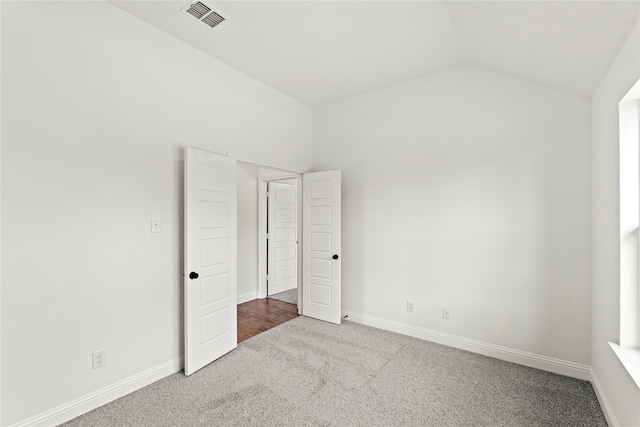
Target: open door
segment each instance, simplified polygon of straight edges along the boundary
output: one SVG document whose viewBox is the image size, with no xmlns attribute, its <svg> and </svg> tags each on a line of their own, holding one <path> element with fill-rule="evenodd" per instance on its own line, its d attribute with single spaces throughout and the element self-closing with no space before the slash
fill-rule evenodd
<svg viewBox="0 0 640 427">
<path fill-rule="evenodd" d="M 297 180 L 291 180 L 280 182 L 269 182 L 268 197 L 268 296 L 293 289 L 298 288 L 298 201 Z"/>
<path fill-rule="evenodd" d="M 303 315 L 337 324 L 341 324 L 341 170 L 303 174 Z"/>
<path fill-rule="evenodd" d="M 187 148 L 185 160 L 185 262 L 184 294 L 185 310 L 185 374 L 189 375 L 237 347 L 237 227 L 236 160 L 192 148 Z"/>
</svg>

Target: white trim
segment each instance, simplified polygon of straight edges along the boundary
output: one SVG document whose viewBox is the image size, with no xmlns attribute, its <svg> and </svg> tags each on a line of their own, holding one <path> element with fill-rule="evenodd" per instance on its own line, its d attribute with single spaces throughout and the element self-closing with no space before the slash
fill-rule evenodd
<svg viewBox="0 0 640 427">
<path fill-rule="evenodd" d="M 599 402 L 604 414 L 609 427 L 620 427 L 620 425 L 616 418 L 614 413 L 608 400 L 605 394 L 601 384 L 594 370 L 591 368 L 591 382 L 597 398 Z"/>
<path fill-rule="evenodd" d="M 264 168 L 272 169 L 289 172 L 297 174 L 302 174 L 304 171 L 285 165 L 274 163 L 267 163 L 260 160 L 255 160 L 239 154 L 228 152 L 227 157 L 231 158 L 236 159 L 238 163 L 241 163 L 259 167 Z"/>
<path fill-rule="evenodd" d="M 0 420 L 2 420 L 2 394 L 0 391 Z M 1 264 L 2 266 L 1 257 L 1 252 L 0 250 L 0 279 L 2 276 L 1 271 Z M 2 10 L 2 6 L 0 3 L 0 21 L 1 23 Z M 2 212 L 1 205 L 2 207 L 1 196 L 1 190 L 0 193 L 0 212 Z M 2 354 L 1 347 L 2 340 L 0 335 L 0 355 Z M 1 307 L 1 294 L 0 290 L 0 307 Z M 2 289 L 1 282 L 1 278 L 0 281 L 0 289 Z M 1 320 L 0 323 L 0 331 L 2 330 L 1 325 Z M 2 376 L 0 371 L 0 381 Z M 2 175 L 1 170 L 0 172 L 0 178 Z M 0 148 L 1 146 L 1 139 L 0 137 Z M 1 218 L 0 220 L 0 224 L 2 224 Z M 0 320 L 2 317 L 0 312 L 0 314 Z M 0 77 L 0 83 L 2 80 Z M 0 118 L 2 116 L 0 112 Z M 2 234 L 0 231 L 0 237 Z M 0 362 L 0 367 L 2 365 Z M 2 188 L 1 184 L 0 188 Z M 1 41 L 1 35 L 0 38 Z M 1 70 L 0 73 L 1 76 Z M 0 45 L 1 47 L 1 42 Z M 1 111 L 1 106 L 0 110 Z M 0 157 L 1 159 L 1 154 Z M 1 178 L 0 181 L 1 183 Z M 1 362 L 1 357 L 0 361 Z M 1 380 L 0 383 L 1 385 Z"/>
<path fill-rule="evenodd" d="M 13 427 L 48 426 L 61 424 L 135 391 L 161 379 L 182 370 L 185 358 L 181 357 L 157 366 L 86 395 L 67 403 L 13 425 Z"/>
<path fill-rule="evenodd" d="M 258 275 L 257 298 L 266 298 L 267 294 L 267 289 L 266 285 L 267 277 L 267 264 L 266 260 L 267 256 L 266 221 L 267 216 L 266 207 L 267 189 L 268 179 L 259 179 L 258 184 L 258 268 Z"/>
<path fill-rule="evenodd" d="M 637 386 L 640 388 L 640 349 L 632 347 L 624 347 L 614 343 L 610 342 L 608 343 L 622 364 Z"/>
<path fill-rule="evenodd" d="M 591 380 L 591 370 L 590 366 L 515 349 L 492 344 L 449 334 L 401 323 L 343 310 L 343 319 L 346 314 L 348 320 L 358 323 L 426 340 L 488 356 L 515 363 L 584 380 Z"/>
<path fill-rule="evenodd" d="M 258 292 L 255 290 L 247 292 L 246 292 L 242 294 L 239 294 L 237 298 L 237 304 L 241 304 L 255 299 L 258 297 Z"/>
<path fill-rule="evenodd" d="M 298 222 L 298 284 L 297 311 L 299 315 L 304 315 L 302 307 L 303 305 L 303 279 L 302 274 L 303 268 L 303 248 L 304 236 L 302 232 L 303 224 L 303 196 L 304 198 L 303 189 L 303 178 L 304 174 L 300 174 L 297 181 L 298 185 L 297 191 L 298 197 L 298 210 L 297 214 Z"/>
</svg>

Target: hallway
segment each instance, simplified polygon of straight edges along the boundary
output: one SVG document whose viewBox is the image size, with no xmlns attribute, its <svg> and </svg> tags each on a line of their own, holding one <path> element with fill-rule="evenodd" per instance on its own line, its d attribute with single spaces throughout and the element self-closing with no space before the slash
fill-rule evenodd
<svg viewBox="0 0 640 427">
<path fill-rule="evenodd" d="M 238 342 L 239 343 L 258 334 L 288 321 L 298 316 L 296 305 L 283 302 L 269 298 L 256 299 L 237 305 L 237 320 Z"/>
</svg>

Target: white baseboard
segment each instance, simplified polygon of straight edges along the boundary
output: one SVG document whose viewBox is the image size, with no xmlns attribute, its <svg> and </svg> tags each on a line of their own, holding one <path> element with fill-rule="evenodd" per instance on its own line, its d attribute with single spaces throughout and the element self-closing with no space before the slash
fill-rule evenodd
<svg viewBox="0 0 640 427">
<path fill-rule="evenodd" d="M 596 395 L 604 414 L 609 427 L 620 427 L 620 425 L 616 418 L 614 413 L 608 400 L 605 394 L 601 384 L 594 370 L 591 368 L 591 381 Z"/>
<path fill-rule="evenodd" d="M 457 348 L 503 360 L 584 380 L 591 380 L 591 370 L 590 366 L 545 356 L 479 341 L 392 321 L 348 311 L 343 311 L 342 316 L 346 315 L 348 320 L 365 325 L 374 327 Z"/>
<path fill-rule="evenodd" d="M 184 365 L 184 358 L 181 357 L 150 369 L 84 396 L 16 424 L 13 427 L 49 426 L 61 424 L 88 412 L 96 408 L 128 394 L 159 380 L 182 370 Z"/>
<path fill-rule="evenodd" d="M 608 423 L 612 427 L 620 427 L 595 373 L 589 366 L 469 339 L 397 322 L 387 320 L 343 310 L 342 317 L 347 316 L 347 320 L 366 325 L 465 350 L 511 362 L 581 379 L 591 381 Z M 40 414 L 13 425 L 13 427 L 32 427 L 57 425 L 65 422 L 177 372 L 183 369 L 185 359 L 181 357 L 150 369 Z M 258 292 L 252 291 L 238 296 L 238 303 L 246 302 L 256 298 Z"/>
<path fill-rule="evenodd" d="M 241 294 L 239 294 L 237 298 L 237 304 L 240 304 L 256 299 L 258 294 L 257 289 L 253 291 L 248 292 Z"/>
</svg>

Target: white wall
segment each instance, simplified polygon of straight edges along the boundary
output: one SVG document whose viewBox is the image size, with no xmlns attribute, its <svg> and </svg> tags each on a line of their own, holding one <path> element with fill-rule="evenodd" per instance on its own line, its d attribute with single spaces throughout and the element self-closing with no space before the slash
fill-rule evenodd
<svg viewBox="0 0 640 427">
<path fill-rule="evenodd" d="M 238 165 L 237 183 L 238 189 L 237 209 L 238 217 L 238 302 L 241 303 L 248 299 L 247 295 L 252 294 L 252 299 L 257 298 L 258 284 L 258 185 L 259 168 L 246 165 Z"/>
<path fill-rule="evenodd" d="M 620 226 L 619 173 L 619 101 L 640 77 L 640 22 L 630 34 L 599 86 L 592 99 L 592 210 L 593 214 L 592 229 L 592 269 L 593 285 L 591 362 L 593 371 L 601 384 L 601 389 L 617 422 L 623 426 L 640 426 L 640 391 L 609 347 L 608 342 L 618 342 L 620 317 Z"/>
<path fill-rule="evenodd" d="M 18 422 L 182 356 L 182 227 L 183 147 L 189 145 L 220 153 L 230 152 L 306 170 L 311 164 L 312 110 L 182 43 L 109 4 L 101 2 L 2 2 L 2 333 L 2 426 Z M 107 352 L 107 367 L 91 370 L 91 351 L 104 348 Z M 150 218 L 162 217 L 163 233 L 150 234 Z"/>
<path fill-rule="evenodd" d="M 334 168 L 343 170 L 343 310 L 584 365 L 589 365 L 590 331 L 590 112 L 588 100 L 522 79 L 473 66 L 461 66 L 325 106 L 314 113 L 314 170 Z M 406 300 L 415 301 L 415 313 L 406 312 Z M 451 320 L 442 319 L 442 307 L 450 308 Z"/>
</svg>

